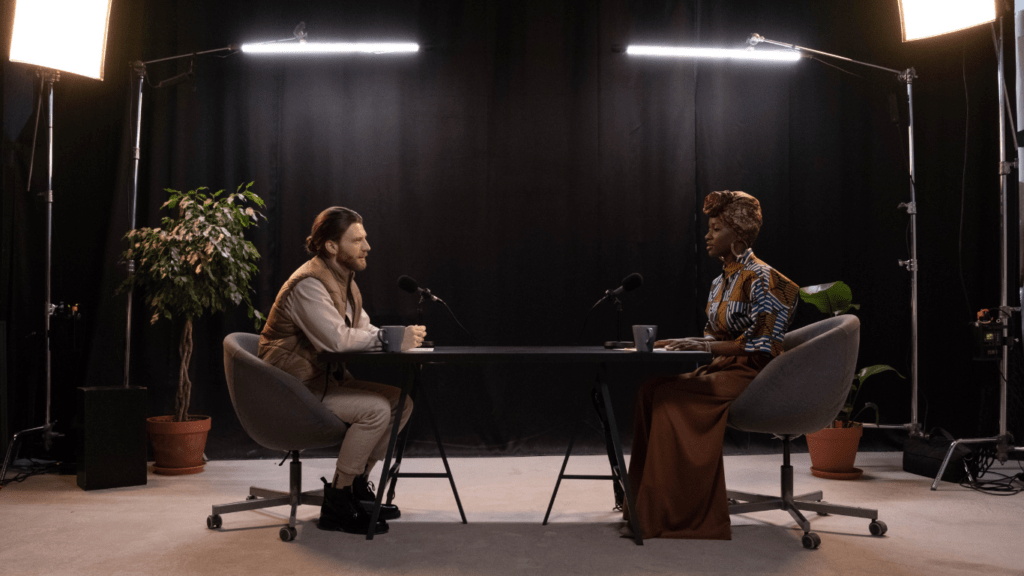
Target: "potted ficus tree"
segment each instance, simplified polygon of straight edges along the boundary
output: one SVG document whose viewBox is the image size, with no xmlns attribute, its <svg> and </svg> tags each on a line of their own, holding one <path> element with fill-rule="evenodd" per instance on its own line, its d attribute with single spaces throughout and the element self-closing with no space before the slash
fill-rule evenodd
<svg viewBox="0 0 1024 576">
<path fill-rule="evenodd" d="M 858 417 L 866 410 L 873 410 L 875 417 L 875 424 L 879 423 L 879 410 L 876 404 L 868 402 L 855 412 L 860 391 L 868 378 L 883 372 L 891 371 L 903 378 L 892 366 L 881 364 L 862 368 L 856 374 L 843 407 L 831 426 L 806 435 L 807 442 L 812 464 L 811 471 L 814 476 L 833 479 L 858 479 L 863 471 L 854 467 L 855 460 L 864 426 Z M 823 313 L 834 315 L 844 314 L 861 306 L 852 303 L 852 289 L 841 281 L 799 289 L 801 300 L 814 306 Z"/>
<path fill-rule="evenodd" d="M 136 289 L 141 292 L 152 314 L 151 324 L 163 319 L 182 324 L 178 347 L 180 362 L 174 415 L 147 418 L 147 429 L 154 448 L 155 472 L 167 474 L 187 474 L 201 472 L 206 438 L 211 422 L 209 416 L 189 415 L 192 382 L 188 374 L 193 345 L 192 334 L 193 322 L 205 314 L 226 310 L 228 305 L 245 304 L 258 330 L 265 317 L 252 307 L 250 296 L 250 281 L 257 271 L 258 252 L 253 244 L 244 238 L 244 231 L 266 216 L 257 210 L 265 204 L 251 189 L 253 182 L 239 186 L 234 193 L 210 192 L 205 186 L 185 192 L 168 189 L 169 199 L 160 207 L 176 214 L 162 219 L 161 227 L 132 229 L 124 236 L 130 246 L 123 254 L 124 259 L 135 261 L 136 267 L 118 290 Z"/>
</svg>

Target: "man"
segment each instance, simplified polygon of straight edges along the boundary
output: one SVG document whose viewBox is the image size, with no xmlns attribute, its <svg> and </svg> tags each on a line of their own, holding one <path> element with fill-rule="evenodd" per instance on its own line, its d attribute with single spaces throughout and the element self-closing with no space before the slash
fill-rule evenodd
<svg viewBox="0 0 1024 576">
<path fill-rule="evenodd" d="M 376 501 L 368 476 L 375 463 L 384 458 L 392 427 L 398 419 L 399 430 L 405 425 L 412 411 L 412 400 L 407 398 L 402 415 L 396 415 L 400 391 L 397 387 L 356 380 L 345 368 L 340 375 L 316 360 L 318 353 L 380 350 L 378 331 L 362 308 L 362 298 L 354 279 L 355 272 L 364 270 L 370 249 L 361 216 L 348 208 L 332 207 L 319 214 L 306 241 L 306 250 L 313 257 L 292 274 L 278 293 L 260 338 L 259 358 L 299 378 L 332 412 L 350 426 L 340 449 L 333 480 L 329 485 L 325 479 L 324 500 L 318 525 L 320 529 L 366 534 L 370 523 L 369 507 Z M 423 326 L 407 326 L 401 349 L 408 350 L 421 344 L 426 334 Z M 387 533 L 386 520 L 401 516 L 396 505 L 382 506 L 375 534 Z"/>
</svg>

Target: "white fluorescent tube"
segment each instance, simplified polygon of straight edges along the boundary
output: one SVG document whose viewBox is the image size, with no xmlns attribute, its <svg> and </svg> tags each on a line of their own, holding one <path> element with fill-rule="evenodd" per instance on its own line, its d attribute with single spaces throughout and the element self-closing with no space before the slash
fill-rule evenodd
<svg viewBox="0 0 1024 576">
<path fill-rule="evenodd" d="M 799 60 L 801 56 L 799 52 L 792 50 L 771 50 L 733 49 L 681 47 L 661 46 L 629 45 L 625 53 L 633 55 L 675 57 L 717 58 L 728 59 L 774 61 L 787 61 L 794 62 Z"/>
<path fill-rule="evenodd" d="M 419 51 L 419 45 L 415 43 L 329 43 L 313 42 L 291 43 L 243 44 L 240 49 L 245 53 L 264 54 L 294 54 L 298 53 L 321 54 L 354 53 L 383 54 L 388 53 L 411 53 Z"/>
</svg>

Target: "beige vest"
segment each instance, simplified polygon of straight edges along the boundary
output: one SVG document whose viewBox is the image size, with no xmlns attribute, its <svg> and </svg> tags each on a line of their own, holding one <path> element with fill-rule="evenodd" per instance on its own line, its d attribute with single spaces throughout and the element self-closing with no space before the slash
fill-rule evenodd
<svg viewBox="0 0 1024 576">
<path fill-rule="evenodd" d="M 343 268 L 343 274 L 336 273 L 317 255 L 311 259 L 294 272 L 279 291 L 260 336 L 258 355 L 264 361 L 293 375 L 304 382 L 322 377 L 329 366 L 317 361 L 317 350 L 285 310 L 284 303 L 295 286 L 305 278 L 315 278 L 325 286 L 338 312 L 344 318 L 348 304 L 352 306 L 352 323 L 345 317 L 346 325 L 355 326 L 359 323 L 362 307 L 361 295 L 354 281 L 354 272 Z"/>
</svg>

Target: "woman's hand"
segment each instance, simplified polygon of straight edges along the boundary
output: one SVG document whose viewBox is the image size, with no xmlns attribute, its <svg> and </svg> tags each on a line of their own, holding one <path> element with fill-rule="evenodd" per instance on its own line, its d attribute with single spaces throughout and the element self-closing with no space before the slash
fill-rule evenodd
<svg viewBox="0 0 1024 576">
<path fill-rule="evenodd" d="M 655 342 L 655 347 L 658 348 L 662 347 L 670 351 L 703 351 L 707 350 L 708 339 L 701 337 L 660 340 Z"/>
</svg>

